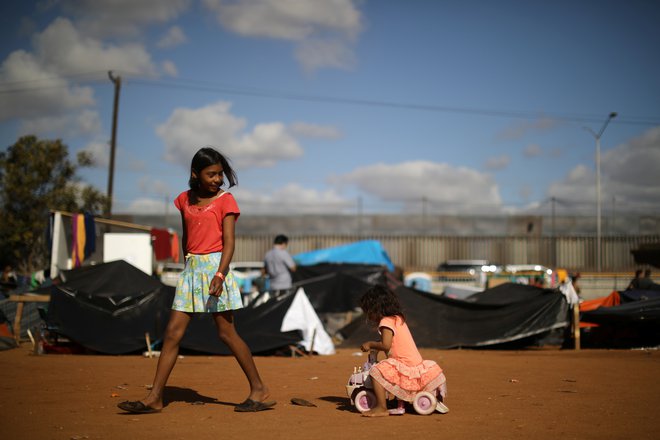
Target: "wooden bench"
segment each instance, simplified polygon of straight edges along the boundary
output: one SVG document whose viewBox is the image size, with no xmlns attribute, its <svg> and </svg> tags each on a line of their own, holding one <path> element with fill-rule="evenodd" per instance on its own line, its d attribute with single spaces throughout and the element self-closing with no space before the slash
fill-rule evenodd
<svg viewBox="0 0 660 440">
<path fill-rule="evenodd" d="M 16 342 L 20 344 L 21 325 L 22 315 L 25 302 L 33 302 L 48 303 L 50 300 L 50 295 L 32 294 L 12 294 L 9 298 L 10 301 L 17 303 L 17 307 L 13 327 L 13 331 Z"/>
</svg>

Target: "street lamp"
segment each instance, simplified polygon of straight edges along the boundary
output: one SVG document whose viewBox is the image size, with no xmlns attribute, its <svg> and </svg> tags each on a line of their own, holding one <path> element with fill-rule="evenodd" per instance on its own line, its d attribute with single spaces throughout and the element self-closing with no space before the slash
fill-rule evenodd
<svg viewBox="0 0 660 440">
<path fill-rule="evenodd" d="M 617 112 L 611 112 L 598 133 L 594 132 L 590 127 L 583 127 L 594 136 L 596 143 L 596 185 L 597 215 L 597 271 L 601 273 L 601 194 L 600 161 L 600 140 L 603 133 L 611 120 L 617 116 Z"/>
</svg>

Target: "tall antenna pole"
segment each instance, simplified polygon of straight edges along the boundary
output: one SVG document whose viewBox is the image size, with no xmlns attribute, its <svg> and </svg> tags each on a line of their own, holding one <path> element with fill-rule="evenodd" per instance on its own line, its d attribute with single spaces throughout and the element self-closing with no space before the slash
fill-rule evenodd
<svg viewBox="0 0 660 440">
<path fill-rule="evenodd" d="M 114 100 L 113 111 L 112 128 L 109 170 L 107 195 L 108 201 L 105 216 L 110 218 L 112 213 L 113 195 L 113 188 L 114 166 L 115 162 L 116 140 L 117 123 L 119 99 L 121 84 L 121 76 L 114 76 L 112 71 L 108 71 L 108 75 L 110 79 L 114 84 Z"/>
</svg>

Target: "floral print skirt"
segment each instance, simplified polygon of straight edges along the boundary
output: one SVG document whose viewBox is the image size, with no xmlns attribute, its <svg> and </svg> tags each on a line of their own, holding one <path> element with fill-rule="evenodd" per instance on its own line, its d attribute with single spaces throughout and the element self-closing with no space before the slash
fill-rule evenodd
<svg viewBox="0 0 660 440">
<path fill-rule="evenodd" d="M 209 287 L 219 265 L 221 257 L 221 252 L 201 255 L 190 254 L 186 256 L 185 267 L 178 280 L 172 310 L 194 313 L 213 313 L 239 309 L 243 307 L 242 297 L 237 282 L 230 270 L 223 283 L 223 290 L 220 296 L 213 296 L 209 294 Z"/>
</svg>

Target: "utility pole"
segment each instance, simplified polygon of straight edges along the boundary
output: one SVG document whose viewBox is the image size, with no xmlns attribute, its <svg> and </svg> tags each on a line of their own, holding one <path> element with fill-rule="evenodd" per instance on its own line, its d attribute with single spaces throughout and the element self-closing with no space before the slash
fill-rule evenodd
<svg viewBox="0 0 660 440">
<path fill-rule="evenodd" d="M 618 115 L 617 112 L 611 112 L 598 133 L 587 127 L 583 127 L 592 134 L 595 140 L 596 146 L 596 176 L 597 220 L 597 271 L 601 273 L 601 263 L 602 259 L 601 246 L 601 175 L 600 152 L 601 149 L 600 144 L 601 137 L 610 121 Z"/>
<path fill-rule="evenodd" d="M 552 216 L 552 259 L 553 267 L 557 267 L 557 259 L 556 255 L 557 251 L 556 246 L 556 238 L 555 215 L 555 206 L 556 198 L 553 196 L 551 200 L 552 202 L 551 206 Z"/>
<path fill-rule="evenodd" d="M 115 162 L 116 140 L 117 123 L 119 99 L 121 84 L 121 76 L 114 76 L 112 71 L 108 71 L 109 78 L 114 84 L 114 102 L 113 109 L 112 128 L 109 169 L 108 186 L 107 192 L 108 202 L 106 210 L 105 217 L 110 218 L 112 213 L 113 193 L 113 188 L 114 166 Z"/>
</svg>

